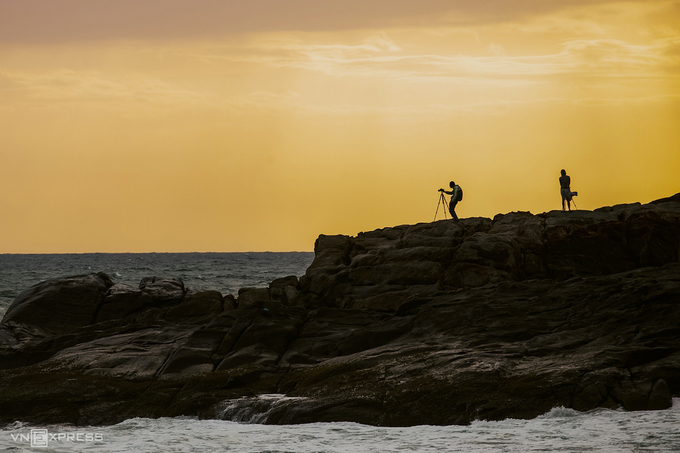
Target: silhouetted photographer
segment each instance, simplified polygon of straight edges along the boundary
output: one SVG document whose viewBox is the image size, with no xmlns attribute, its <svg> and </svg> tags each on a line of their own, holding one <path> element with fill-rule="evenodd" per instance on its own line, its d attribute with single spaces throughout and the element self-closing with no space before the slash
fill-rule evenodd
<svg viewBox="0 0 680 453">
<path fill-rule="evenodd" d="M 561 175 L 559 179 L 561 189 L 560 189 L 562 200 L 562 208 L 565 212 L 565 201 L 566 201 L 569 211 L 571 211 L 571 205 L 572 197 L 578 195 L 578 192 L 572 192 L 570 188 L 570 176 L 567 175 L 565 170 L 563 168 L 561 171 Z M 576 208 L 575 201 L 574 203 Z"/>
<path fill-rule="evenodd" d="M 452 219 L 458 221 L 458 218 L 455 212 L 455 208 L 458 202 L 462 201 L 463 195 L 462 188 L 453 181 L 451 181 L 450 184 L 451 191 L 446 191 L 442 188 L 439 189 L 440 194 L 440 201 L 446 202 L 443 198 L 444 194 L 451 195 L 451 198 L 449 204 L 449 211 L 452 217 Z M 436 219 L 436 213 L 435 216 Z"/>
</svg>

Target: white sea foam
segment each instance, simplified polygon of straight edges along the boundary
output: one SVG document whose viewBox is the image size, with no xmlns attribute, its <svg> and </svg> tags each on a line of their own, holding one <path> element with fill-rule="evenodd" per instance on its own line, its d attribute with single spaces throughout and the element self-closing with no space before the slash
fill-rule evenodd
<svg viewBox="0 0 680 453">
<path fill-rule="evenodd" d="M 382 452 L 463 452 L 467 453 L 584 452 L 621 453 L 644 452 L 664 453 L 680 451 L 680 399 L 675 398 L 672 408 L 667 410 L 631 412 L 600 409 L 584 413 L 558 407 L 545 414 L 532 420 L 477 421 L 468 426 L 420 426 L 400 428 L 373 427 L 354 423 L 319 423 L 300 425 L 267 425 L 247 424 L 218 420 L 198 420 L 194 418 L 131 419 L 109 427 L 78 427 L 60 426 L 38 427 L 15 423 L 0 431 L 0 451 L 28 451 L 28 442 L 14 441 L 11 435 L 29 434 L 31 428 L 47 428 L 50 433 L 79 433 L 101 434 L 103 440 L 95 442 L 50 441 L 49 448 L 42 451 L 59 452 L 206 452 L 210 451 L 257 452 L 312 452 L 345 453 Z M 282 401 L 281 395 L 264 396 L 260 401 Z"/>
</svg>

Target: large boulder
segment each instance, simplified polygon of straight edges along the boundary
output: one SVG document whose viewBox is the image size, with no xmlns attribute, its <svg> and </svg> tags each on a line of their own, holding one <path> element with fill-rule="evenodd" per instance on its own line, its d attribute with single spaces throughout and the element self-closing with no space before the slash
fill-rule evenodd
<svg viewBox="0 0 680 453">
<path fill-rule="evenodd" d="M 139 289 L 143 292 L 151 297 L 155 302 L 165 304 L 172 303 L 176 303 L 182 300 L 186 292 L 183 281 L 177 278 L 146 277 L 141 280 L 139 284 Z"/>
<path fill-rule="evenodd" d="M 216 315 L 222 312 L 225 307 L 225 299 L 220 292 L 215 290 L 201 291 L 189 289 L 180 304 L 169 308 L 165 316 L 166 320 L 172 322 L 190 322 L 194 323 L 207 321 Z M 231 300 L 227 299 L 227 308 L 233 308 L 231 305 Z"/>
<path fill-rule="evenodd" d="M 7 310 L 2 321 L 3 325 L 21 325 L 33 329 L 37 332 L 57 334 L 70 332 L 78 328 L 91 324 L 95 321 L 95 315 L 107 292 L 114 284 L 108 275 L 101 273 L 81 275 L 45 281 L 38 284 L 21 293 Z"/>
<path fill-rule="evenodd" d="M 141 311 L 145 307 L 150 307 L 153 303 L 153 299 L 151 295 L 137 288 L 121 283 L 117 283 L 109 288 L 97 311 L 95 319 L 96 322 L 102 322 L 124 318 L 133 313 Z"/>
</svg>

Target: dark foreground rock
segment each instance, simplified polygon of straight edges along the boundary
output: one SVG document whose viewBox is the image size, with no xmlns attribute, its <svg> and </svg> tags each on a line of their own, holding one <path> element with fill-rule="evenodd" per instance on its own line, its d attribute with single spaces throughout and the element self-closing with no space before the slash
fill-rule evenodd
<svg viewBox="0 0 680 453">
<path fill-rule="evenodd" d="M 138 287 L 115 284 L 103 273 L 45 281 L 23 292 L 8 310 L 0 326 L 0 422 L 107 424 L 130 418 L 188 415 L 272 423 L 351 421 L 377 425 L 462 424 L 475 419 L 529 418 L 561 405 L 579 410 L 622 406 L 628 410 L 661 409 L 671 406 L 671 396 L 680 394 L 680 194 L 647 205 L 631 204 L 578 212 L 522 213 L 387 228 L 354 236 L 320 236 L 315 245 L 315 260 L 303 277 L 278 278 L 266 288 L 241 289 L 237 299 L 216 292 L 187 289 L 179 279 L 144 278 Z"/>
</svg>

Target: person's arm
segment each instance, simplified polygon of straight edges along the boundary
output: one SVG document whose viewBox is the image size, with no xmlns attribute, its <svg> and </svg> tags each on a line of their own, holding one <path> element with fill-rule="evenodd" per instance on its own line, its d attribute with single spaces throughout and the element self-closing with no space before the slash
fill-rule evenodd
<svg viewBox="0 0 680 453">
<path fill-rule="evenodd" d="M 445 194 L 449 195 L 453 195 L 455 189 L 449 192 L 443 189 L 439 189 L 439 191 L 444 193 Z"/>
</svg>

